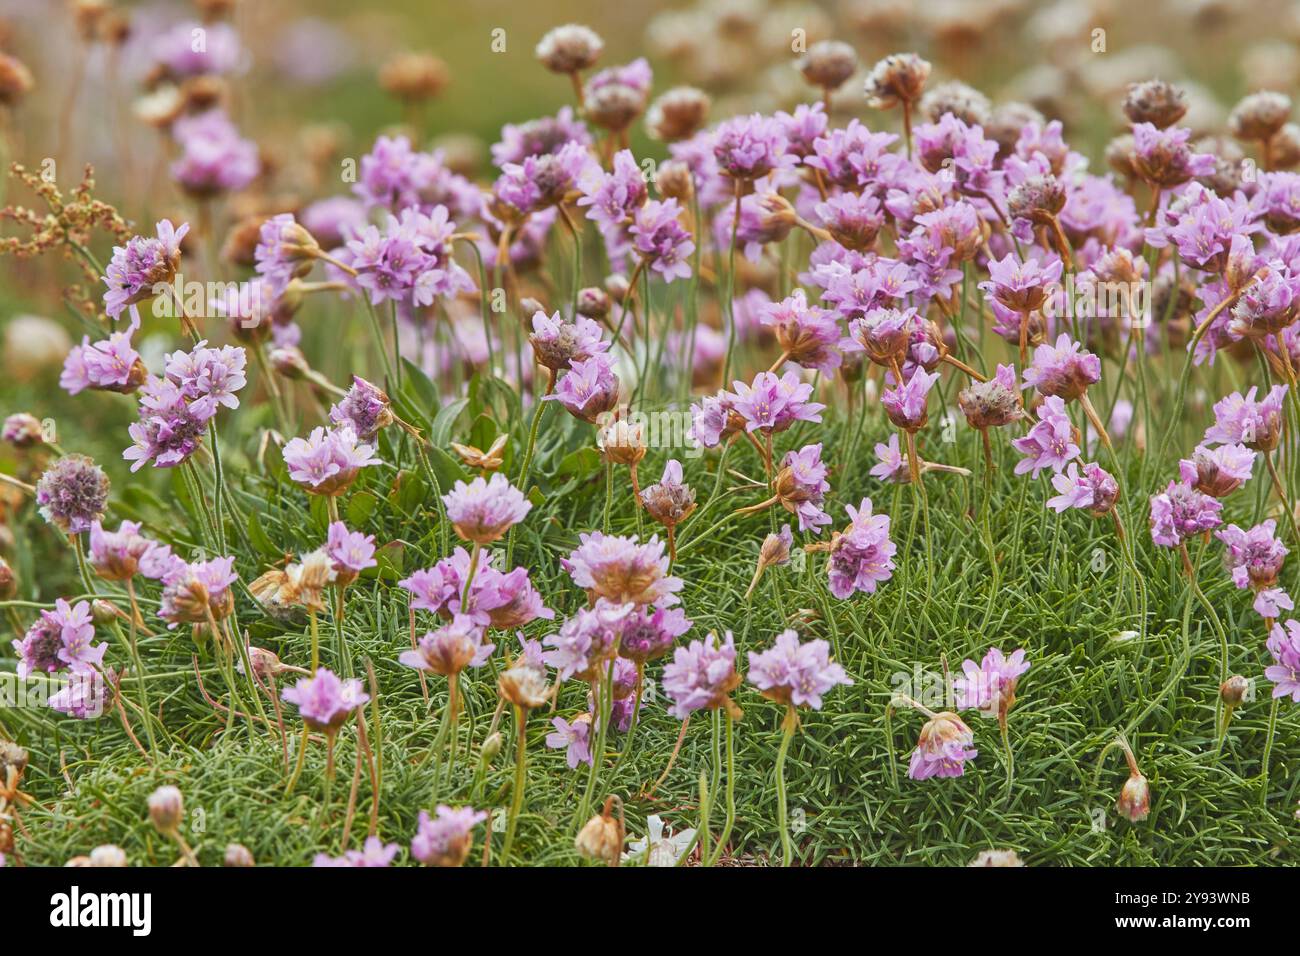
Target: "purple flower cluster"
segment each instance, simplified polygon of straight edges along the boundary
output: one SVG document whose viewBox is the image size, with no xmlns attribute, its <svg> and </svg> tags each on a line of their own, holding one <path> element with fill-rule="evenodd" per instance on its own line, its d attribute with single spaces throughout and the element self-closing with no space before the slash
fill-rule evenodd
<svg viewBox="0 0 1300 956">
<path fill-rule="evenodd" d="M 758 653 L 748 652 L 748 680 L 766 697 L 782 704 L 821 710 L 822 696 L 834 687 L 853 683 L 840 665 L 830 660 L 828 641 L 817 639 L 802 644 L 795 630 L 787 629 L 778 635 L 772 648 Z"/>
</svg>

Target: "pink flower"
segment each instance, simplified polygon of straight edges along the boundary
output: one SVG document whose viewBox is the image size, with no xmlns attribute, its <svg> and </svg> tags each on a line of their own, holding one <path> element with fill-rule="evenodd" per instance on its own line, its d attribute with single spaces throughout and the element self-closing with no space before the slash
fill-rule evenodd
<svg viewBox="0 0 1300 956">
<path fill-rule="evenodd" d="M 579 533 L 580 544 L 562 564 L 578 587 L 585 589 L 593 597 L 602 597 L 616 604 L 626 603 L 667 607 L 678 602 L 676 592 L 682 588 L 683 580 L 668 574 L 668 559 L 664 552 L 664 543 L 655 535 L 642 545 L 633 537 L 606 535 L 600 532 Z"/>
<path fill-rule="evenodd" d="M 917 368 L 905 384 L 885 391 L 880 399 L 891 422 L 898 427 L 911 432 L 917 431 L 925 425 L 928 419 L 927 402 L 929 391 L 939 379 L 939 373 Z"/>
<path fill-rule="evenodd" d="M 963 775 L 965 761 L 974 759 L 979 753 L 971 746 L 974 734 L 958 715 L 948 712 L 940 712 L 923 725 L 916 748 L 909 763 L 908 776 L 914 780 L 924 780 L 933 777 L 958 777 Z"/>
<path fill-rule="evenodd" d="M 334 733 L 353 712 L 367 703 L 371 699 L 362 689 L 362 682 L 358 679 L 340 680 L 331 670 L 321 667 L 314 676 L 300 679 L 294 687 L 285 688 L 281 695 L 285 701 L 296 705 L 302 718 L 310 727 L 328 733 Z"/>
<path fill-rule="evenodd" d="M 1291 697 L 1294 702 L 1300 703 L 1300 622 L 1290 619 L 1283 624 L 1273 624 L 1267 643 L 1267 647 L 1275 662 L 1265 669 L 1265 677 L 1275 684 L 1272 694 L 1273 698 Z"/>
<path fill-rule="evenodd" d="M 851 522 L 849 526 L 832 540 L 828 570 L 830 592 L 837 598 L 846 599 L 856 592 L 874 593 L 878 584 L 890 579 L 894 566 L 895 545 L 889 537 L 890 519 L 888 515 L 872 515 L 872 500 L 864 497 L 858 507 L 845 506 Z"/>
<path fill-rule="evenodd" d="M 340 583 L 346 584 L 355 579 L 360 572 L 377 565 L 375 558 L 375 536 L 349 530 L 340 520 L 329 525 L 325 550 L 332 562 Z"/>
<path fill-rule="evenodd" d="M 1052 478 L 1052 485 L 1060 494 L 1047 500 L 1046 506 L 1060 514 L 1070 508 L 1084 509 L 1094 516 L 1100 517 L 1110 512 L 1119 494 L 1119 487 L 1114 478 L 1096 463 L 1086 463 L 1081 474 L 1077 463 L 1071 461 L 1066 472 L 1055 474 Z"/>
<path fill-rule="evenodd" d="M 1024 371 L 1024 379 L 1027 384 L 1035 386 L 1043 396 L 1058 396 L 1068 402 L 1085 394 L 1089 385 L 1100 381 L 1101 367 L 1100 358 L 1090 353 L 1081 351 L 1080 344 L 1071 340 L 1067 334 L 1062 333 L 1057 339 L 1055 345 L 1043 344 L 1036 347 L 1031 366 Z"/>
<path fill-rule="evenodd" d="M 1033 426 L 1026 436 L 1012 440 L 1012 446 L 1025 457 L 1015 465 L 1014 473 L 1020 475 L 1031 471 L 1035 478 L 1045 467 L 1059 473 L 1071 460 L 1079 456 L 1080 450 L 1075 441 L 1075 430 L 1065 409 L 1064 399 L 1056 396 L 1050 396 L 1044 400 L 1037 411 L 1040 421 Z"/>
<path fill-rule="evenodd" d="M 591 765 L 592 757 L 589 740 L 592 723 L 589 715 L 582 715 L 571 723 L 560 717 L 554 717 L 551 722 L 555 730 L 546 736 L 545 745 L 551 749 L 565 748 L 566 752 L 566 761 L 569 768 L 574 770 L 580 763 Z"/>
<path fill-rule="evenodd" d="M 978 666 L 968 658 L 961 666 L 966 677 L 954 679 L 954 689 L 958 708 L 976 709 L 986 717 L 1005 717 L 1006 712 L 1014 705 L 1016 686 L 1019 678 L 1030 666 L 1025 660 L 1026 652 L 1022 649 L 1017 649 L 1007 658 L 999 648 L 991 648 Z"/>
<path fill-rule="evenodd" d="M 1150 497 L 1150 525 L 1153 542 L 1160 546 L 1173 548 L 1181 546 L 1186 539 L 1217 527 L 1221 522 L 1222 503 L 1184 483 L 1171 481 L 1164 493 Z"/>
<path fill-rule="evenodd" d="M 501 538 L 509 528 L 523 520 L 533 506 L 501 473 L 494 473 L 489 481 L 480 476 L 468 483 L 457 481 L 450 492 L 443 496 L 449 520 L 460 537 L 479 545 L 489 544 Z"/>
<path fill-rule="evenodd" d="M 363 466 L 379 464 L 372 446 L 360 443 L 350 425 L 344 424 L 327 431 L 320 427 L 314 428 L 307 439 L 295 438 L 286 443 L 282 454 L 291 478 L 311 494 L 336 495 L 347 489 L 355 480 Z"/>
<path fill-rule="evenodd" d="M 787 629 L 778 635 L 772 648 L 759 653 L 748 652 L 748 681 L 756 686 L 764 696 L 783 704 L 821 709 L 823 695 L 837 685 L 853 683 L 840 665 L 830 660 L 828 641 L 818 639 L 800 644 L 797 632 Z"/>
<path fill-rule="evenodd" d="M 812 386 L 799 380 L 797 373 L 791 371 L 778 378 L 774 373 L 765 371 L 758 373 L 751 386 L 739 381 L 734 382 L 735 394 L 733 408 L 745 421 L 746 431 L 766 430 L 774 433 L 783 431 L 798 421 L 820 422 L 824 405 L 806 401 L 812 395 Z"/>
</svg>

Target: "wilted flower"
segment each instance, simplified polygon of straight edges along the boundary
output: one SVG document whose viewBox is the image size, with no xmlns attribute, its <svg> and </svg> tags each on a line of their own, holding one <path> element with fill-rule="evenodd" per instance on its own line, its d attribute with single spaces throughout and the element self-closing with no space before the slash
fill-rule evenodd
<svg viewBox="0 0 1300 956">
<path fill-rule="evenodd" d="M 406 666 L 448 677 L 454 676 L 468 666 L 483 666 L 496 645 L 484 643 L 482 630 L 467 617 L 455 617 L 452 622 L 426 634 L 418 641 L 416 649 L 402 652 L 399 656 L 399 661 Z"/>
<path fill-rule="evenodd" d="M 359 376 L 354 376 L 352 386 L 344 397 L 330 409 L 329 418 L 335 425 L 349 425 L 361 442 L 373 442 L 380 431 L 395 420 L 391 408 L 390 400 L 385 392 Z"/>
</svg>

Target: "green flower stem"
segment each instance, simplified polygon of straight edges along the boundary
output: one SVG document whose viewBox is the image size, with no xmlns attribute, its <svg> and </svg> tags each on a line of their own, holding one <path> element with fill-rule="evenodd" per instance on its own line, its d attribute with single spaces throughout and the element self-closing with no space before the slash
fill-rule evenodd
<svg viewBox="0 0 1300 956">
<path fill-rule="evenodd" d="M 717 840 L 713 855 L 709 861 L 710 866 L 716 864 L 722 853 L 734 827 L 736 813 L 735 796 L 735 772 L 733 735 L 734 719 L 729 711 L 724 708 L 725 723 L 726 781 L 727 812 L 723 828 Z"/>
<path fill-rule="evenodd" d="M 782 737 L 776 761 L 776 783 L 778 806 L 778 826 L 782 845 L 783 859 L 783 866 L 790 867 L 793 863 L 793 849 L 788 826 L 787 803 L 785 776 L 785 764 L 791 741 L 798 723 L 797 714 L 792 705 L 788 705 L 786 714 L 782 726 Z"/>
<path fill-rule="evenodd" d="M 517 733 L 516 762 L 511 806 L 499 865 L 504 866 L 508 865 L 523 801 L 526 778 L 526 721 L 527 713 L 522 707 L 515 706 Z"/>
</svg>

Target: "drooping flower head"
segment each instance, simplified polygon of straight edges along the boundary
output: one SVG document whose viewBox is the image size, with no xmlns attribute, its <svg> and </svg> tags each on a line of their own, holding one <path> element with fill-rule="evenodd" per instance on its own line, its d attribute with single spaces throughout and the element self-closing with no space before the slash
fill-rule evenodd
<svg viewBox="0 0 1300 956">
<path fill-rule="evenodd" d="M 920 733 L 917 746 L 909 762 L 908 777 L 914 780 L 924 780 L 933 777 L 958 777 L 963 775 L 965 762 L 974 759 L 979 753 L 971 746 L 974 734 L 956 713 L 940 712 L 924 724 Z"/>
<path fill-rule="evenodd" d="M 809 305 L 803 289 L 796 289 L 790 296 L 780 302 L 763 307 L 760 314 L 763 325 L 773 328 L 779 345 L 786 359 L 806 368 L 816 369 L 829 377 L 843 360 L 837 347 L 843 336 L 832 312 Z"/>
<path fill-rule="evenodd" d="M 178 559 L 166 565 L 159 615 L 173 627 L 180 623 L 205 624 L 211 619 L 219 621 L 230 615 L 234 607 L 233 583 L 238 579 L 233 567 L 234 557 L 226 556 L 199 562 L 187 563 Z"/>
<path fill-rule="evenodd" d="M 1195 449 L 1192 459 L 1180 460 L 1180 476 L 1182 481 L 1205 493 L 1217 498 L 1222 498 L 1244 485 L 1251 478 L 1256 453 L 1244 445 L 1236 444 L 1225 444 L 1212 449 L 1202 445 Z"/>
<path fill-rule="evenodd" d="M 295 686 L 285 688 L 281 695 L 284 700 L 297 706 L 301 717 L 308 726 L 329 734 L 336 732 L 352 713 L 370 701 L 369 695 L 363 691 L 360 679 L 341 680 L 329 669 L 323 667 L 318 669 L 314 676 L 300 679 Z"/>
<path fill-rule="evenodd" d="M 694 490 L 684 483 L 681 463 L 671 458 L 666 464 L 660 481 L 643 489 L 640 496 L 647 513 L 655 520 L 669 528 L 674 528 L 688 517 L 696 507 L 696 495 Z"/>
<path fill-rule="evenodd" d="M 416 649 L 404 651 L 399 656 L 399 661 L 406 666 L 452 678 L 466 667 L 484 666 L 495 645 L 483 642 L 483 630 L 468 617 L 458 616 L 452 622 L 425 634 L 417 643 Z"/>
<path fill-rule="evenodd" d="M 103 517 L 109 490 L 109 479 L 102 469 L 88 457 L 77 453 L 60 457 L 42 475 L 36 484 L 35 498 L 41 515 L 48 522 L 67 534 L 76 534 L 88 530 Z"/>
<path fill-rule="evenodd" d="M 135 328 L 134 324 L 129 330 L 112 332 L 109 337 L 92 343 L 88 336 L 83 338 L 82 344 L 71 349 L 66 357 L 59 385 L 73 395 L 87 389 L 105 390 L 127 394 L 136 390 L 146 381 L 148 374 L 140 355 L 132 346 L 131 341 Z"/>
<path fill-rule="evenodd" d="M 826 478 L 829 468 L 821 461 L 822 443 L 816 443 L 787 453 L 774 481 L 773 488 L 780 504 L 798 518 L 800 530 L 813 530 L 831 523 L 831 518 L 823 511 L 821 506 L 830 487 Z"/>
<path fill-rule="evenodd" d="M 821 709 L 823 695 L 837 685 L 853 683 L 841 666 L 830 659 L 830 647 L 827 641 L 819 639 L 801 643 L 795 630 L 787 629 L 778 635 L 773 646 L 764 652 L 748 652 L 748 681 L 759 689 L 762 695 L 783 705 Z"/>
</svg>

